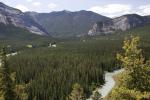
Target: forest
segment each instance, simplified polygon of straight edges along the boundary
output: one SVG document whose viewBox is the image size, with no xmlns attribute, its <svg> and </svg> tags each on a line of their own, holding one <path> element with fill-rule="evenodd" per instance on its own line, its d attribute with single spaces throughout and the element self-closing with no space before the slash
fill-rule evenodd
<svg viewBox="0 0 150 100">
<path fill-rule="evenodd" d="M 89 97 L 92 91 L 97 87 L 99 87 L 104 84 L 105 80 L 104 79 L 104 75 L 105 71 L 112 71 L 118 69 L 122 67 L 122 63 L 116 59 L 116 54 L 123 51 L 122 49 L 123 41 L 124 37 L 129 37 L 133 33 L 140 32 L 138 34 L 141 38 L 140 46 L 143 50 L 142 52 L 147 60 L 150 56 L 149 49 L 150 51 L 150 44 L 148 30 L 146 33 L 145 29 L 150 27 L 145 27 L 137 30 L 132 30 L 129 32 L 120 34 L 120 33 L 114 35 L 114 34 L 106 36 L 88 37 L 84 37 L 77 39 L 68 39 L 70 40 L 63 39 L 58 41 L 56 48 L 48 48 L 47 46 L 48 40 L 44 46 L 38 46 L 35 48 L 29 48 L 23 49 L 25 48 L 16 49 L 18 53 L 17 55 L 8 57 L 7 58 L 3 55 L 7 54 L 2 52 L 2 62 L 3 60 L 2 66 L 8 66 L 5 68 L 9 69 L 9 73 L 12 78 L 7 76 L 8 80 L 13 79 L 12 85 L 15 84 L 14 88 L 16 92 L 18 100 L 65 100 L 71 92 L 73 87 L 82 87 L 81 92 L 84 92 L 85 98 Z M 8 48 L 4 51 L 10 52 L 10 48 Z M 4 75 L 3 71 L 7 70 L 1 70 Z M 5 44 L 9 44 L 7 41 Z M 1 76 L 2 80 L 4 78 Z M 84 98 L 80 100 L 85 100 Z M 137 99 L 132 99 L 135 100 Z"/>
<path fill-rule="evenodd" d="M 67 43 L 64 47 L 56 48 L 37 48 L 23 51 L 19 54 L 15 56 L 9 58 L 9 68 L 10 68 L 12 72 L 16 72 L 16 80 L 17 84 L 30 84 L 29 90 L 28 90 L 30 95 L 29 96 L 30 100 L 32 100 L 35 96 L 37 100 L 45 99 L 43 100 L 64 100 L 69 93 L 71 92 L 72 86 L 73 84 L 78 83 L 83 87 L 88 98 L 95 86 L 99 86 L 103 84 L 104 82 L 103 76 L 104 72 L 104 71 L 108 70 L 111 71 L 117 68 L 116 62 L 114 58 L 116 49 L 117 49 L 115 45 L 112 46 L 109 41 L 107 46 L 102 46 L 98 43 L 87 43 L 74 44 L 72 48 L 69 43 L 68 45 Z M 110 54 L 108 48 L 111 46 L 112 51 Z"/>
</svg>

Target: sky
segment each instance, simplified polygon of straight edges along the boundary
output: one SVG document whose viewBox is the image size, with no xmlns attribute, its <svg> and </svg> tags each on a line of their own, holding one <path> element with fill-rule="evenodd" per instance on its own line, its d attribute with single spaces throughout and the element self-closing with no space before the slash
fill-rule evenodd
<svg viewBox="0 0 150 100">
<path fill-rule="evenodd" d="M 134 13 L 139 14 L 144 16 L 145 15 L 150 15 L 150 0 L 0 0 L 0 2 L 2 2 L 12 7 L 22 10 L 23 12 L 28 11 L 33 11 L 41 13 L 42 12 L 49 12 L 47 13 L 54 11 L 59 11 L 63 10 L 74 11 L 86 10 L 95 12 L 102 15 L 109 17 L 114 17 L 121 16 L 121 15 Z"/>
</svg>

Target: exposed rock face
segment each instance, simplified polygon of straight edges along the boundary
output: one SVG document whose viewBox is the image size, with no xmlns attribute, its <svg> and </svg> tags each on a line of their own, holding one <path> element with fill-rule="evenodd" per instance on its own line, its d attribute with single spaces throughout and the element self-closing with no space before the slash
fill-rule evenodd
<svg viewBox="0 0 150 100">
<path fill-rule="evenodd" d="M 111 33 L 115 31 L 114 29 L 115 29 L 112 21 L 108 21 L 104 22 L 98 22 L 94 24 L 92 29 L 90 30 L 89 31 L 88 35 L 92 35 L 93 37 L 93 35 L 102 34 Z"/>
<path fill-rule="evenodd" d="M 81 36 L 89 34 L 89 35 L 106 34 L 112 33 L 116 31 L 125 31 L 134 28 L 150 24 L 150 16 L 141 16 L 136 14 L 132 14 L 126 15 L 112 19 L 98 14 L 90 11 L 83 11 L 85 10 L 73 12 L 67 11 L 60 11 L 48 13 L 24 12 L 26 13 L 24 13 L 19 10 L 8 6 L 2 3 L 0 3 L 0 23 L 4 23 L 5 25 L 12 24 L 18 27 L 25 28 L 29 30 L 30 32 L 41 35 L 50 35 L 54 37 L 64 37 Z M 90 30 L 91 26 L 93 28 Z"/>
<path fill-rule="evenodd" d="M 0 3 L 0 22 L 6 24 L 6 25 L 8 24 L 12 24 L 18 27 L 25 28 L 29 30 L 30 32 L 41 35 L 47 35 L 47 32 L 36 22 L 32 19 L 32 17 L 27 15 L 19 10 L 13 8 L 6 5 L 2 3 Z"/>
<path fill-rule="evenodd" d="M 100 15 L 90 11 L 83 11 L 85 10 L 80 11 L 72 12 L 64 10 L 65 11 L 59 11 L 48 13 L 41 13 L 31 12 L 27 12 L 27 14 L 31 16 L 50 33 L 52 33 L 51 35 L 54 37 L 63 37 L 76 36 L 87 35 L 88 30 L 89 31 L 93 24 L 97 22 L 98 21 L 111 20 L 110 18 Z"/>
<path fill-rule="evenodd" d="M 109 21 L 98 22 L 94 24 L 92 29 L 90 30 L 88 34 L 90 35 L 103 34 L 112 33 L 116 31 L 125 31 L 133 28 L 140 27 L 145 25 L 150 24 L 150 17 L 148 16 L 142 16 L 135 14 L 129 14 L 131 15 L 126 15 L 112 19 L 113 20 Z"/>
</svg>

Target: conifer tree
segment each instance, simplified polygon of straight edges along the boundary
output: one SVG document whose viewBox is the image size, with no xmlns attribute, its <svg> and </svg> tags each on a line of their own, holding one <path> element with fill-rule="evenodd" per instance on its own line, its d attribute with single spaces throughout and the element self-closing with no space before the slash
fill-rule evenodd
<svg viewBox="0 0 150 100">
<path fill-rule="evenodd" d="M 126 74 L 124 78 L 124 82 L 121 83 L 127 83 L 123 85 L 125 85 L 125 87 L 132 89 L 136 89 L 143 92 L 144 91 L 150 91 L 150 87 L 148 87 L 150 83 L 149 84 L 150 76 L 146 74 L 149 72 L 150 72 L 150 68 L 147 62 L 145 65 L 145 60 L 142 55 L 142 50 L 138 47 L 140 47 L 139 41 L 140 43 L 140 38 L 138 37 L 131 37 L 131 38 L 127 40 L 127 38 L 124 42 L 123 51 L 124 49 L 124 54 L 120 55 L 120 54 L 117 55 L 118 61 L 119 59 L 122 63 L 123 67 L 124 67 L 126 72 L 125 74 Z"/>
<path fill-rule="evenodd" d="M 126 39 L 124 42 L 124 44 L 123 48 L 124 52 L 123 54 L 119 54 L 117 55 L 117 59 L 121 61 L 123 66 L 125 70 L 119 78 L 120 79 L 119 86 L 115 89 L 112 91 L 111 95 L 111 99 L 114 100 L 149 100 L 150 96 L 150 75 L 147 73 L 150 73 L 150 65 L 149 60 L 147 61 L 143 58 L 142 54 L 142 50 L 138 47 L 140 46 L 139 44 L 140 40 L 139 37 L 131 37 L 130 39 Z"/>
<path fill-rule="evenodd" d="M 73 89 L 71 93 L 67 99 L 70 100 L 86 100 L 84 93 L 84 91 L 82 87 L 77 83 L 73 85 Z"/>
<path fill-rule="evenodd" d="M 3 100 L 15 100 L 16 96 L 14 91 L 14 87 L 12 79 L 11 80 L 9 69 L 7 63 L 6 54 L 5 49 L 3 49 L 1 50 L 0 61 L 0 99 Z"/>
</svg>

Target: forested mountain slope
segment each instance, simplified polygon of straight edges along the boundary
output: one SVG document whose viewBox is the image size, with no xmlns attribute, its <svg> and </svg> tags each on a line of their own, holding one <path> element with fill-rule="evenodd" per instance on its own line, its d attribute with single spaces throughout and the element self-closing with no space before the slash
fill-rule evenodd
<svg viewBox="0 0 150 100">
<path fill-rule="evenodd" d="M 92 26 L 95 22 L 100 21 L 106 21 L 111 19 L 107 17 L 106 17 L 90 11 L 83 11 L 85 10 L 73 12 L 64 10 L 65 11 L 59 11 L 48 13 L 40 13 L 32 12 L 28 12 L 25 14 L 32 16 L 35 21 L 36 21 L 46 29 L 52 36 L 57 37 L 63 37 L 80 36 L 85 35 L 89 32 L 88 31 Z"/>
</svg>

